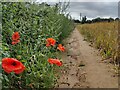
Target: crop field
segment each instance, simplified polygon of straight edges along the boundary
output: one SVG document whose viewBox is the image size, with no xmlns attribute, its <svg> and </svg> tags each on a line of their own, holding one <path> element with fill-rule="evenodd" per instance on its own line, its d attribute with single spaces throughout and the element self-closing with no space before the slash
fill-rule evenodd
<svg viewBox="0 0 120 90">
<path fill-rule="evenodd" d="M 61 58 L 57 54 L 62 53 L 65 51 L 65 47 L 62 44 L 62 40 L 67 37 L 74 27 L 73 23 L 68 14 L 66 15 L 63 14 L 66 7 L 64 6 L 61 10 L 62 5 L 61 4 L 57 4 L 54 6 L 49 6 L 49 5 L 45 3 L 39 4 L 23 2 L 2 2 L 2 47 L 0 48 L 0 52 L 2 63 L 0 62 L 0 64 L 2 67 L 2 77 L 0 77 L 2 81 L 2 88 L 15 88 L 19 89 L 28 88 L 49 88 L 54 86 L 55 81 L 57 77 L 55 75 L 55 69 L 59 69 L 62 64 Z"/>
<path fill-rule="evenodd" d="M 103 22 L 90 24 L 78 25 L 77 26 L 77 27 L 82 35 L 84 36 L 84 39 L 90 42 L 91 42 L 91 44 L 95 47 L 100 50 L 100 52 L 104 59 L 111 58 L 112 58 L 112 62 L 116 63 L 116 61 L 118 54 L 118 22 L 116 21 L 112 22 Z"/>
</svg>

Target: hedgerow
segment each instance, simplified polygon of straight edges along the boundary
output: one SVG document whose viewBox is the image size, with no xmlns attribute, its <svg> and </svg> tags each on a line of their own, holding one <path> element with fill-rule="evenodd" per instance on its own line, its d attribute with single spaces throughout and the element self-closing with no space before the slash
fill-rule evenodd
<svg viewBox="0 0 120 90">
<path fill-rule="evenodd" d="M 53 87 L 56 79 L 55 74 L 54 68 L 58 68 L 58 66 L 53 65 L 48 62 L 48 58 L 53 58 L 58 59 L 57 55 L 61 52 L 57 49 L 58 44 L 60 44 L 64 38 L 66 38 L 73 29 L 74 28 L 73 23 L 69 17 L 69 15 L 64 15 L 60 10 L 61 5 L 57 4 L 55 6 L 51 6 L 47 4 L 44 3 L 40 4 L 24 2 L 2 2 L 2 47 L 0 47 L 1 51 L 0 52 L 2 56 L 0 57 L 5 58 L 14 58 L 21 62 L 25 67 L 25 69 L 22 73 L 18 74 L 15 74 L 15 72 L 7 73 L 2 68 L 2 78 L 1 76 L 2 82 L 2 87 L 5 88 L 48 88 Z M 56 40 L 56 44 L 52 46 L 48 47 L 46 45 L 46 41 L 48 38 L 52 38 Z M 18 32 L 20 36 L 19 40 L 16 44 L 12 44 L 12 42 L 15 42 L 12 37 L 15 32 Z M 0 63 L 1 66 L 3 66 L 3 61 L 2 64 Z"/>
</svg>

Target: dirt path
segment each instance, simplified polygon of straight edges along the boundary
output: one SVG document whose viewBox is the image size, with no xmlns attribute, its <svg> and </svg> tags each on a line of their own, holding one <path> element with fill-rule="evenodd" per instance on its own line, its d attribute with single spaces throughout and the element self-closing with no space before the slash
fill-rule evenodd
<svg viewBox="0 0 120 90">
<path fill-rule="evenodd" d="M 61 77 L 60 77 L 56 86 L 58 88 L 118 88 L 118 79 L 112 71 L 108 65 L 100 61 L 102 60 L 102 59 L 98 52 L 93 48 L 89 46 L 88 42 L 84 41 L 82 36 L 76 28 L 71 34 L 69 38 L 68 38 L 63 42 L 65 42 L 65 46 L 67 50 L 66 50 L 67 52 L 62 55 L 62 57 L 64 65 L 61 71 Z"/>
</svg>

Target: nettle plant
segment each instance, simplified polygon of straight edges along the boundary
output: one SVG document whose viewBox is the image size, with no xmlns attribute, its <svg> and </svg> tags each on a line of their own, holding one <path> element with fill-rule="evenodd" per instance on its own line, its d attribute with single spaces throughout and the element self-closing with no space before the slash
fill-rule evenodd
<svg viewBox="0 0 120 90">
<path fill-rule="evenodd" d="M 56 67 L 62 66 L 62 61 L 57 57 L 58 53 L 63 52 L 65 51 L 65 47 L 61 44 L 60 44 L 62 39 L 66 37 L 73 29 L 73 23 L 69 17 L 69 15 L 65 16 L 60 10 L 61 4 L 56 4 L 54 7 L 44 3 L 40 4 L 22 2 L 18 3 L 19 2 L 3 2 L 2 5 L 2 48 L 1 46 L 2 63 L 0 63 L 2 67 L 2 78 L 1 76 L 2 82 L 2 87 L 5 88 L 46 88 L 53 87 L 56 79 L 55 74 L 54 68 L 58 68 Z"/>
</svg>

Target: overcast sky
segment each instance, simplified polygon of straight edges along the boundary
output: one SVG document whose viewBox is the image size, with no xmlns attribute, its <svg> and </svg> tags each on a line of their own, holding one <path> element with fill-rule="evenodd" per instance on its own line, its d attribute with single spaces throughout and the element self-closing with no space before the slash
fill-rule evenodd
<svg viewBox="0 0 120 90">
<path fill-rule="evenodd" d="M 71 2 L 70 4 L 70 8 L 68 10 L 73 18 L 74 19 L 79 19 L 80 17 L 80 13 L 82 13 L 82 16 L 86 16 L 90 19 L 94 18 L 99 17 L 107 18 L 112 17 L 114 18 L 118 16 L 118 3 L 116 2 Z"/>
<path fill-rule="evenodd" d="M 118 4 L 119 0 L 70 0 L 70 6 L 69 5 L 68 11 L 74 20 L 75 19 L 80 19 L 80 13 L 82 13 L 82 16 L 87 16 L 88 19 L 96 18 L 97 17 L 108 18 L 110 17 L 114 18 L 118 17 Z M 37 2 L 47 2 L 51 4 L 61 1 L 64 1 L 62 2 L 67 1 L 65 0 L 48 0 L 50 1 L 46 0 L 37 0 Z M 68 2 L 69 0 L 67 0 Z"/>
</svg>

